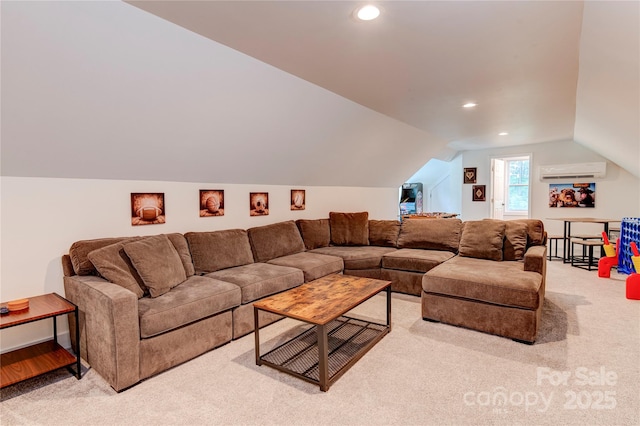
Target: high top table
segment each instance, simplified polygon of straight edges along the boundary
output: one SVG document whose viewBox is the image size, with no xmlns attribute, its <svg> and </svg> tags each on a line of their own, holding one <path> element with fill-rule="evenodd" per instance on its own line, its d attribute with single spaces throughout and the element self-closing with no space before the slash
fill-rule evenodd
<svg viewBox="0 0 640 426">
<path fill-rule="evenodd" d="M 597 223 L 604 224 L 604 231 L 608 236 L 609 228 L 609 223 L 614 222 L 620 222 L 620 219 L 605 219 L 599 218 L 577 217 L 572 217 L 568 218 L 564 217 L 545 218 L 548 220 L 560 220 L 564 221 L 563 246 L 563 263 L 567 263 L 570 262 L 570 245 L 568 244 L 568 240 L 571 235 L 571 224 L 575 222 L 576 223 Z"/>
</svg>

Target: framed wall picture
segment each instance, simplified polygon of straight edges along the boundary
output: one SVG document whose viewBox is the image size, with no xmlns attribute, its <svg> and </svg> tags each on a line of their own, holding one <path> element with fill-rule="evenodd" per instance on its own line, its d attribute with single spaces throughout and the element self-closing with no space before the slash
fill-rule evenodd
<svg viewBox="0 0 640 426">
<path fill-rule="evenodd" d="M 463 179 L 464 184 L 471 184 L 476 183 L 477 177 L 476 178 L 477 172 L 477 168 L 473 167 L 475 168 L 464 168 L 464 172 Z"/>
<path fill-rule="evenodd" d="M 301 190 L 291 189 L 291 201 L 290 210 L 305 210 L 306 202 L 306 195 L 305 190 Z"/>
<path fill-rule="evenodd" d="M 472 200 L 475 201 L 486 201 L 486 185 L 473 185 L 472 190 Z"/>
<path fill-rule="evenodd" d="M 549 185 L 549 207 L 584 207 L 591 208 L 595 207 L 596 187 L 596 183 L 554 183 Z"/>
<path fill-rule="evenodd" d="M 199 205 L 200 217 L 219 216 L 224 216 L 224 190 L 200 190 Z"/>
<path fill-rule="evenodd" d="M 268 193 L 264 192 L 259 192 L 253 193 L 253 191 L 250 195 L 250 216 L 261 216 L 269 214 L 269 208 Z"/>
<path fill-rule="evenodd" d="M 162 224 L 166 222 L 165 213 L 164 193 L 131 193 L 131 222 L 132 226 L 155 224 Z"/>
</svg>

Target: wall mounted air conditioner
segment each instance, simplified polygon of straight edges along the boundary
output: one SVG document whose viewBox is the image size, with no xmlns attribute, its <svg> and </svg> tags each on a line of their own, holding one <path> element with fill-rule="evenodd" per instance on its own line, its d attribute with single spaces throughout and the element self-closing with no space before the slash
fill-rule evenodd
<svg viewBox="0 0 640 426">
<path fill-rule="evenodd" d="M 557 179 L 580 179 L 603 178 L 606 174 L 606 162 L 593 162 L 591 163 L 561 164 L 555 165 L 541 165 L 539 168 L 539 176 L 541 181 L 545 181 Z"/>
</svg>

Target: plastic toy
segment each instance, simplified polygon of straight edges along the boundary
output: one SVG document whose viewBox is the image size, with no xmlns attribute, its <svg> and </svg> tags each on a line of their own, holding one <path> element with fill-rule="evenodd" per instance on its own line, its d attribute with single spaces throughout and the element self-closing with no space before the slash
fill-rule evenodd
<svg viewBox="0 0 640 426">
<path fill-rule="evenodd" d="M 612 257 L 616 256 L 616 251 L 612 244 L 610 244 L 608 237 L 606 233 L 607 232 L 602 232 L 604 243 L 603 248 L 604 246 L 605 255 L 608 257 Z"/>
<path fill-rule="evenodd" d="M 635 242 L 631 242 L 630 244 L 633 254 L 631 258 L 635 271 L 636 274 L 640 273 L 640 254 L 638 250 L 637 246 Z"/>
<path fill-rule="evenodd" d="M 604 243 L 604 247 L 606 256 L 599 259 L 598 264 L 598 277 L 605 278 L 610 278 L 610 272 L 612 267 L 617 267 L 618 263 L 620 248 L 620 239 L 617 240 L 615 248 L 611 245 L 605 232 L 602 233 L 605 244 Z"/>
<path fill-rule="evenodd" d="M 632 258 L 633 254 L 631 248 L 630 243 L 634 241 L 636 245 L 640 246 L 640 217 L 635 218 L 629 217 L 623 217 L 621 222 L 620 239 L 621 244 L 620 247 L 620 253 L 618 261 L 618 272 L 622 274 L 630 274 L 634 272 L 634 266 L 632 262 Z M 640 274 L 640 272 L 636 266 L 635 272 Z"/>
<path fill-rule="evenodd" d="M 640 254 L 636 245 L 635 242 L 631 242 L 630 244 L 633 255 L 631 258 L 636 272 L 631 274 L 626 280 L 626 299 L 640 300 L 640 274 L 637 272 L 640 272 Z"/>
</svg>

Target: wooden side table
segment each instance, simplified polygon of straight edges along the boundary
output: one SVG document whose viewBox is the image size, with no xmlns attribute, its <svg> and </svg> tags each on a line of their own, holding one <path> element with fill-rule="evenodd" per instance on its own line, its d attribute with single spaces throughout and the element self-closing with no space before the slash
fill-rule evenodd
<svg viewBox="0 0 640 426">
<path fill-rule="evenodd" d="M 0 316 L 0 329 L 12 327 L 49 318 L 53 318 L 53 340 L 47 341 L 0 355 L 0 389 L 33 377 L 67 366 L 72 373 L 71 365 L 76 364 L 75 376 L 81 380 L 80 343 L 78 317 L 78 307 L 61 296 L 55 293 L 43 295 L 29 298 L 29 308 L 21 311 L 13 311 Z M 76 357 L 57 343 L 57 317 L 65 314 L 74 314 L 76 325 Z M 5 302 L 0 306 L 6 306 Z"/>
</svg>

